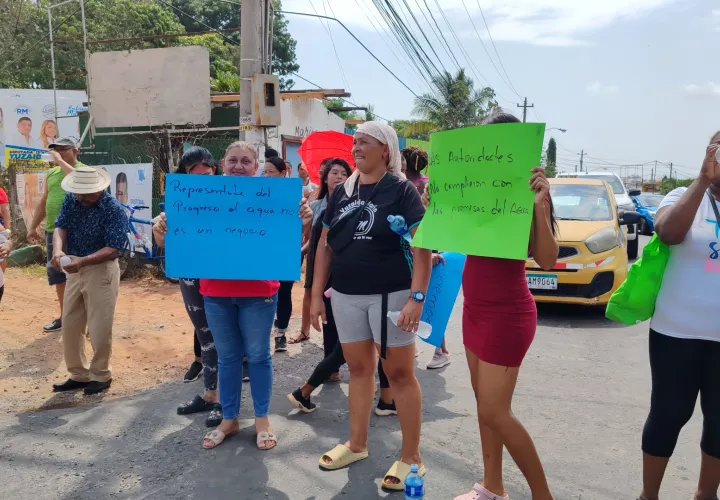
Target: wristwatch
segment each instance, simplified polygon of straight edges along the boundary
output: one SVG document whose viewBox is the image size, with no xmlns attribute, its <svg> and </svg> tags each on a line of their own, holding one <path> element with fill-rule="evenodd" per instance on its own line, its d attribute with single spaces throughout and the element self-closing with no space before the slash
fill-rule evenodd
<svg viewBox="0 0 720 500">
<path fill-rule="evenodd" d="M 418 291 L 416 291 L 411 293 L 411 299 L 418 303 L 422 303 L 424 302 L 426 297 L 425 293 Z"/>
</svg>

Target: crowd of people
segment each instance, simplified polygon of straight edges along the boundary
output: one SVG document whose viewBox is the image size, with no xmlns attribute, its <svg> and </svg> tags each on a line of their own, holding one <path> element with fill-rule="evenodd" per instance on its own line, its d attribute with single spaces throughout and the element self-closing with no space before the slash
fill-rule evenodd
<svg viewBox="0 0 720 500">
<path fill-rule="evenodd" d="M 250 382 L 258 450 L 270 450 L 279 444 L 269 418 L 273 383 L 273 353 L 310 338 L 310 327 L 322 333 L 324 355 L 304 384 L 286 396 L 292 405 L 306 414 L 317 409 L 310 396 L 319 385 L 340 380 L 340 366 L 349 365 L 349 439 L 318 457 L 321 469 L 336 470 L 368 457 L 368 429 L 378 373 L 381 391 L 375 411 L 378 415 L 397 415 L 402 435 L 401 451 L 381 481 L 384 488 L 400 491 L 413 463 L 424 476 L 427 467 L 421 454 L 422 390 L 415 375 L 416 335 L 433 266 L 443 264 L 439 253 L 412 246 L 386 223 L 388 215 L 402 215 L 413 235 L 432 197 L 426 187 L 427 153 L 415 147 L 399 151 L 397 133 L 387 124 L 366 121 L 354 134 L 354 169 L 342 158 L 327 158 L 319 168 L 319 185 L 312 184 L 305 166 L 297 168 L 304 185 L 298 196 L 304 236 L 299 258 L 306 266 L 300 335 L 286 338 L 292 310 L 293 282 L 206 279 L 191 277 L 180 280 L 181 296 L 195 330 L 195 358 L 184 378 L 188 382 L 203 377 L 204 393 L 178 406 L 178 414 L 209 412 L 206 425 L 213 428 L 201 441 L 202 448 L 213 449 L 238 432 L 242 382 Z M 706 261 L 720 226 L 720 167 L 716 158 L 720 133 L 713 137 L 700 173 L 690 186 L 667 195 L 656 215 L 657 236 L 672 249 L 650 330 L 650 360 L 653 384 L 650 411 L 643 434 L 643 490 L 639 500 L 657 500 L 663 476 L 680 431 L 692 414 L 699 393 L 704 419 L 701 472 L 695 499 L 716 500 L 720 476 L 720 334 L 714 317 L 716 275 L 709 272 Z M 109 366 L 114 305 L 118 294 L 118 252 L 125 247 L 127 216 L 106 191 L 111 179 L 104 171 L 79 164 L 75 145 L 62 137 L 49 145 L 55 166 L 48 172 L 47 189 L 29 231 L 29 240 L 47 240 L 49 284 L 57 289 L 62 316 L 45 327 L 47 331 L 62 329 L 65 359 L 71 378 L 54 386 L 55 392 L 82 389 L 89 395 L 109 389 L 112 378 Z M 525 278 L 525 261 L 468 256 L 462 278 L 463 294 L 462 337 L 476 403 L 484 477 L 457 500 L 508 500 L 503 480 L 503 449 L 507 449 L 528 483 L 534 500 L 553 499 L 534 441 L 510 408 L 520 368 L 537 330 L 537 310 Z M 287 177 L 293 166 L 268 149 L 261 165 L 257 149 L 245 142 L 233 142 L 218 164 L 208 150 L 194 146 L 183 154 L 177 174 Z M 534 192 L 534 210 L 528 236 L 528 252 L 542 269 L 553 269 L 557 260 L 556 225 L 549 183 L 541 167 L 528 170 L 528 188 Z M 173 219 L 163 212 L 154 220 L 153 235 L 161 247 Z M 437 369 L 451 362 L 444 342 L 427 365 Z M 484 121 L 483 126 L 520 121 L 512 115 L 498 110 Z M 84 349 L 86 329 L 95 353 L 88 365 Z M 387 320 L 387 311 L 401 311 L 396 323 Z M 0 243 L 0 258 L 7 257 L 9 246 Z M 45 235 L 36 232 L 46 217 Z"/>
</svg>

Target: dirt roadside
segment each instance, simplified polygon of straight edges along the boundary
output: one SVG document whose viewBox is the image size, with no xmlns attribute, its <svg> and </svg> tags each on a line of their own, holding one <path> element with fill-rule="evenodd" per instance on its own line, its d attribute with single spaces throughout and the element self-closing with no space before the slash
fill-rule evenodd
<svg viewBox="0 0 720 500">
<path fill-rule="evenodd" d="M 58 316 L 58 307 L 54 289 L 48 286 L 40 268 L 13 269 L 6 273 L 6 287 L 0 308 L 0 412 L 6 413 L 76 406 L 129 395 L 153 386 L 180 380 L 193 358 L 193 329 L 184 309 L 178 285 L 152 278 L 141 278 L 121 282 L 120 292 L 115 314 L 112 365 L 114 378 L 111 390 L 105 395 L 85 397 L 80 393 L 53 394 L 51 387 L 53 383 L 65 380 L 68 376 L 64 365 L 60 332 L 44 333 L 41 326 Z M 302 290 L 297 283 L 293 295 L 294 317 L 300 317 Z M 88 340 L 86 347 L 89 356 L 92 350 Z"/>
</svg>

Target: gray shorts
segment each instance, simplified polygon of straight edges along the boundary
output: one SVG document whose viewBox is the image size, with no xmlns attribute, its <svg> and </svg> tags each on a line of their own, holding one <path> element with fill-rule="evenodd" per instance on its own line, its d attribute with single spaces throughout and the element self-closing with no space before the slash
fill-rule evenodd
<svg viewBox="0 0 720 500">
<path fill-rule="evenodd" d="M 47 264 L 46 266 L 49 285 L 53 286 L 65 283 L 67 278 L 65 273 L 56 269 L 52 264 L 53 246 L 53 232 L 46 232 L 47 260 Z"/>
<path fill-rule="evenodd" d="M 370 340 L 374 340 L 375 344 L 381 345 L 381 321 L 387 321 L 387 347 L 401 347 L 414 344 L 416 335 L 400 329 L 387 318 L 381 318 L 382 298 L 381 294 L 373 295 L 346 295 L 333 290 L 331 296 L 331 303 L 339 339 L 342 344 Z M 410 296 L 410 290 L 404 290 L 388 294 L 388 312 L 401 311 Z"/>
</svg>

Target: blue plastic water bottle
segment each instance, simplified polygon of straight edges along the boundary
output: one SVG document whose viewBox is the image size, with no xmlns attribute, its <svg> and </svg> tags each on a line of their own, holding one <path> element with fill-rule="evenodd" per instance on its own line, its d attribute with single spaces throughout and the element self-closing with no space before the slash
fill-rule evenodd
<svg viewBox="0 0 720 500">
<path fill-rule="evenodd" d="M 390 215 L 386 218 L 390 224 L 390 227 L 392 231 L 404 238 L 410 243 L 412 239 L 405 220 L 403 216 L 399 215 Z"/>
<path fill-rule="evenodd" d="M 424 479 L 418 475 L 418 465 L 412 463 L 410 473 L 406 478 L 404 483 L 405 487 L 405 500 L 422 500 L 424 497 Z"/>
</svg>

